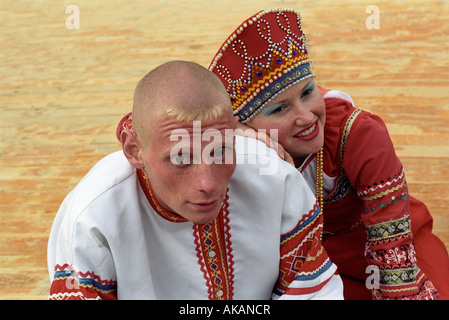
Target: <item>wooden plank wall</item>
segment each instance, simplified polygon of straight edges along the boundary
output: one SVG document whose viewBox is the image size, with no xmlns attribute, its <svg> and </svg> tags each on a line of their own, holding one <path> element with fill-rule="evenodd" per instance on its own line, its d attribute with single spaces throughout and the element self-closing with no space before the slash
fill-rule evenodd
<svg viewBox="0 0 449 320">
<path fill-rule="evenodd" d="M 405 167 L 411 193 L 427 203 L 435 219 L 435 231 L 449 248 L 449 179 L 448 174 L 449 142 L 449 4 L 447 0 L 361 1 L 357 0 L 271 1 L 162 0 L 56 1 L 45 0 L 35 1 L 2 0 L 0 4 L 0 77 L 0 299 L 47 299 L 49 284 L 46 263 L 46 245 L 54 216 L 62 200 L 97 160 L 120 147 L 115 138 L 114 129 L 121 116 L 131 110 L 132 93 L 138 80 L 151 69 L 168 60 L 181 59 L 194 61 L 207 66 L 221 43 L 240 22 L 259 10 L 275 7 L 289 7 L 301 10 L 311 56 L 318 83 L 326 87 L 349 92 L 358 106 L 381 116 L 386 121 L 399 155 Z M 80 28 L 71 30 L 66 28 L 66 6 L 78 5 L 80 16 Z M 379 29 L 367 29 L 366 21 L 373 12 L 366 12 L 367 6 L 372 4 L 379 8 Z"/>
</svg>

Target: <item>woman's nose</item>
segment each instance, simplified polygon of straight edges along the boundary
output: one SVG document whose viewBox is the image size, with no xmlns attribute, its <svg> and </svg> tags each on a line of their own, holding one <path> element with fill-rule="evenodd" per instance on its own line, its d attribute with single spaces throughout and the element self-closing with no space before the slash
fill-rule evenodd
<svg viewBox="0 0 449 320">
<path fill-rule="evenodd" d="M 296 125 L 301 126 L 307 125 L 314 121 L 314 115 L 312 111 L 305 105 L 299 101 L 294 104 L 293 108 L 294 112 L 295 122 Z"/>
</svg>

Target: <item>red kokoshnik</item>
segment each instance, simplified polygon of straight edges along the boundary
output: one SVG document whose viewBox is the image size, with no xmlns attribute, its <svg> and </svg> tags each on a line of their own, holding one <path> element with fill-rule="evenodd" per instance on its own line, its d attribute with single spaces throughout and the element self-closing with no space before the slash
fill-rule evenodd
<svg viewBox="0 0 449 320">
<path fill-rule="evenodd" d="M 245 123 L 265 107 L 269 101 L 297 82 L 313 76 L 307 53 L 306 37 L 301 28 L 301 20 L 299 12 L 291 9 L 270 9 L 256 14 L 243 22 L 228 38 L 219 49 L 209 68 L 223 83 L 231 99 L 234 115 L 238 115 L 240 122 Z"/>
</svg>

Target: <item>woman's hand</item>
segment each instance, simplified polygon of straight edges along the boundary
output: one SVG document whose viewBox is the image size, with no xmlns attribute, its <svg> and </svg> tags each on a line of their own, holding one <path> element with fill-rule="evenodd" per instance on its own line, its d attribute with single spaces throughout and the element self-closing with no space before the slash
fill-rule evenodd
<svg viewBox="0 0 449 320">
<path fill-rule="evenodd" d="M 236 134 L 259 140 L 263 142 L 270 148 L 276 151 L 279 157 L 294 166 L 294 162 L 291 156 L 283 147 L 283 146 L 273 139 L 265 132 L 256 130 L 239 122 L 238 121 L 236 129 Z"/>
</svg>

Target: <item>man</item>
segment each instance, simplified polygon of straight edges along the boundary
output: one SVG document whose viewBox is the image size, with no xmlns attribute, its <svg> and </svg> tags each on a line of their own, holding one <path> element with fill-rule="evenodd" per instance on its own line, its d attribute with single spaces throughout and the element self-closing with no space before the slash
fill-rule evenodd
<svg viewBox="0 0 449 320">
<path fill-rule="evenodd" d="M 123 150 L 107 156 L 98 163 L 65 199 L 56 217 L 49 240 L 48 263 L 51 281 L 50 299 L 268 299 L 342 298 L 342 282 L 321 244 L 322 216 L 315 198 L 300 174 L 291 165 L 279 160 L 275 152 L 256 140 L 234 136 L 235 122 L 228 96 L 221 82 L 208 70 L 194 63 L 177 61 L 167 63 L 148 73 L 136 86 L 132 116 L 125 117 L 117 129 Z M 266 167 L 276 168 L 275 172 L 260 173 Z"/>
</svg>

